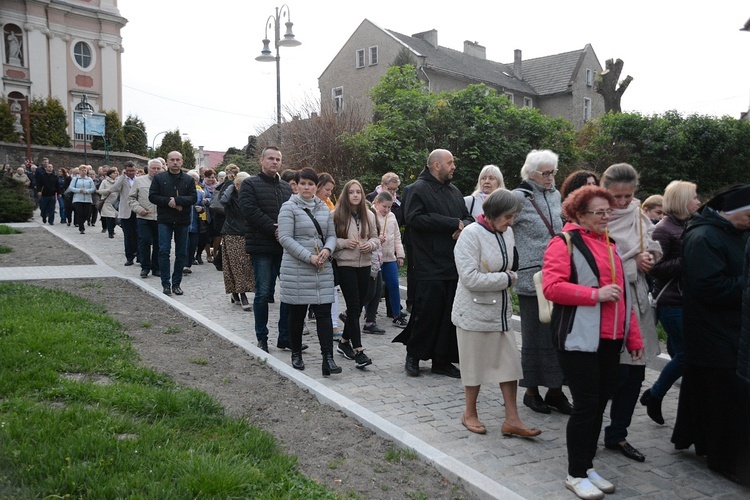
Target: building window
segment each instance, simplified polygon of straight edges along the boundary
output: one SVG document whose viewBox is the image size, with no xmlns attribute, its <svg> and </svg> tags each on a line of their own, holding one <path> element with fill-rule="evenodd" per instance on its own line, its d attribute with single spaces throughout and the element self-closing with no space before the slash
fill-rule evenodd
<svg viewBox="0 0 750 500">
<path fill-rule="evenodd" d="M 370 66 L 379 64 L 378 63 L 378 48 L 377 46 L 373 46 L 369 48 L 369 64 Z"/>
<path fill-rule="evenodd" d="M 365 51 L 364 49 L 360 49 L 356 51 L 355 66 L 357 68 L 363 68 L 365 65 Z"/>
<path fill-rule="evenodd" d="M 84 70 L 90 68 L 92 65 L 93 57 L 93 53 L 91 47 L 88 43 L 80 41 L 75 44 L 73 49 L 73 53 L 74 59 L 77 65 Z"/>
<path fill-rule="evenodd" d="M 24 66 L 23 47 L 23 33 L 19 27 L 13 24 L 6 24 L 3 31 L 3 38 L 5 45 L 5 63 L 17 66 Z"/>
<path fill-rule="evenodd" d="M 532 99 L 528 97 L 524 97 L 524 101 L 523 106 L 525 108 L 531 108 L 533 107 L 533 103 Z"/>
<path fill-rule="evenodd" d="M 586 85 L 589 87 L 593 87 L 594 81 L 594 72 L 590 69 L 586 69 Z"/>
<path fill-rule="evenodd" d="M 343 109 L 343 87 L 337 87 L 332 89 L 332 95 L 334 110 L 335 113 L 340 113 Z"/>
<path fill-rule="evenodd" d="M 584 98 L 583 105 L 583 117 L 585 123 L 591 119 L 591 99 L 587 98 Z"/>
<path fill-rule="evenodd" d="M 504 94 L 509 100 L 511 104 L 513 104 L 515 103 L 514 98 L 514 94 L 507 92 L 504 93 Z"/>
</svg>

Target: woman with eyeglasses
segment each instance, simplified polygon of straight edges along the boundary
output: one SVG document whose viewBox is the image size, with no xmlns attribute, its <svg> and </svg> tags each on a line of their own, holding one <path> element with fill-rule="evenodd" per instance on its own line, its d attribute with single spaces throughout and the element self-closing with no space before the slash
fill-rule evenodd
<svg viewBox="0 0 750 500">
<path fill-rule="evenodd" d="M 641 359 L 643 347 L 639 326 L 634 309 L 632 290 L 628 285 L 620 245 L 609 238 L 608 226 L 614 214 L 615 198 L 607 190 L 597 186 L 584 186 L 570 194 L 562 205 L 567 221 L 563 230 L 570 241 L 561 235 L 551 239 L 544 255 L 543 290 L 544 296 L 555 303 L 552 320 L 554 342 L 562 369 L 573 399 L 573 411 L 567 423 L 566 438 L 568 457 L 568 474 L 564 485 L 582 499 L 597 499 L 615 491 L 615 485 L 601 477 L 593 467 L 604 411 L 611 393 L 618 382 L 621 351 L 633 360 Z"/>
<path fill-rule="evenodd" d="M 545 250 L 549 240 L 562 230 L 561 193 L 556 189 L 554 176 L 557 172 L 558 155 L 550 150 L 533 150 L 527 156 L 521 171 L 522 183 L 512 192 L 523 201 L 521 210 L 516 216 L 513 228 L 519 257 L 518 279 L 514 288 L 519 300 L 522 336 L 521 362 L 524 376 L 519 385 L 526 388 L 523 403 L 535 412 L 547 414 L 551 413 L 551 407 L 564 414 L 571 414 L 572 406 L 562 390 L 563 378 L 556 351 L 552 343 L 549 324 L 540 323 L 538 305 L 533 275 L 541 269 Z M 540 386 L 548 388 L 544 399 L 539 390 Z"/>
<path fill-rule="evenodd" d="M 646 364 L 656 358 L 660 351 L 654 311 L 648 298 L 649 288 L 646 275 L 662 256 L 661 245 L 651 237 L 655 226 L 640 208 L 640 201 L 634 197 L 638 184 L 638 173 L 630 164 L 622 163 L 609 166 L 602 175 L 601 184 L 614 198 L 614 211 L 608 225 L 610 235 L 617 244 L 620 251 L 644 343 L 644 356 L 636 361 L 626 352 L 621 354 L 619 380 L 612 397 L 610 412 L 611 424 L 606 427 L 604 440 L 606 448 L 618 451 L 628 458 L 641 462 L 645 461 L 645 456 L 627 441 L 627 433 L 645 376 Z"/>
</svg>

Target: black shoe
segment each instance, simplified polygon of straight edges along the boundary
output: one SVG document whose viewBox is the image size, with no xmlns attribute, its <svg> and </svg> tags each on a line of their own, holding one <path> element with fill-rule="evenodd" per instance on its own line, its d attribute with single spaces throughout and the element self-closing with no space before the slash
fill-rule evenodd
<svg viewBox="0 0 750 500">
<path fill-rule="evenodd" d="M 651 389 L 647 389 L 643 394 L 640 399 L 642 405 L 646 406 L 648 416 L 655 422 L 661 425 L 665 424 L 661 409 L 662 403 L 662 399 L 656 397 L 651 393 Z"/>
<path fill-rule="evenodd" d="M 375 323 L 373 323 L 368 325 L 367 324 L 364 326 L 362 330 L 366 333 L 382 335 L 386 332 Z"/>
<path fill-rule="evenodd" d="M 409 376 L 416 377 L 420 375 L 419 364 L 419 360 L 411 355 L 407 353 L 405 365 L 405 371 Z"/>
<path fill-rule="evenodd" d="M 196 259 L 196 263 L 199 265 L 203 265 L 204 263 L 201 257 L 199 257 Z"/>
<path fill-rule="evenodd" d="M 149 271 L 147 270 L 142 270 L 140 273 L 140 277 L 143 278 L 147 278 L 149 275 Z"/>
<path fill-rule="evenodd" d="M 293 367 L 294 368 L 298 370 L 304 370 L 305 366 L 302 357 L 302 353 L 300 352 L 293 352 L 291 356 L 291 363 Z"/>
<path fill-rule="evenodd" d="M 343 343 L 342 341 L 339 341 L 337 347 L 337 352 L 343 355 L 346 359 L 351 360 L 355 359 L 355 354 L 354 350 L 351 346 L 350 342 Z"/>
<path fill-rule="evenodd" d="M 184 292 L 182 290 L 179 286 L 174 286 L 173 288 L 173 292 L 177 295 L 183 295 Z"/>
<path fill-rule="evenodd" d="M 269 352 L 269 350 L 267 340 L 259 340 L 257 344 L 257 345 L 259 348 L 267 353 Z"/>
<path fill-rule="evenodd" d="M 157 270 L 152 270 L 152 275 L 156 277 L 160 277 L 160 272 Z"/>
<path fill-rule="evenodd" d="M 166 295 L 171 295 L 172 293 L 171 287 L 169 286 L 164 286 L 163 289 L 163 293 Z"/>
<path fill-rule="evenodd" d="M 539 394 L 532 396 L 528 394 L 525 394 L 523 400 L 524 405 L 525 405 L 534 411 L 539 413 L 550 414 L 552 409 L 547 405 Z"/>
<path fill-rule="evenodd" d="M 114 238 L 114 234 L 109 234 L 109 236 L 107 236 L 111 239 L 112 239 Z"/>
<path fill-rule="evenodd" d="M 368 365 L 372 364 L 372 360 L 365 354 L 363 350 L 361 350 L 356 352 L 355 356 L 354 356 L 356 368 L 360 369 L 364 369 Z"/>
<path fill-rule="evenodd" d="M 339 315 L 339 319 L 344 323 L 346 323 L 347 318 L 346 313 L 340 313 Z"/>
<path fill-rule="evenodd" d="M 191 268 L 188 267 L 183 269 L 183 274 L 191 274 L 192 272 Z"/>
<path fill-rule="evenodd" d="M 241 305 L 239 294 L 236 293 L 232 293 L 230 297 L 230 301 L 232 305 L 233 304 Z"/>
<path fill-rule="evenodd" d="M 337 374 L 342 372 L 342 368 L 337 365 L 334 360 L 331 352 L 323 353 L 322 376 L 328 376 L 332 374 Z"/>
<path fill-rule="evenodd" d="M 125 264 L 123 265 L 126 266 L 130 266 L 134 265 L 134 263 L 132 259 L 131 260 L 127 260 Z"/>
<path fill-rule="evenodd" d="M 604 444 L 607 449 L 620 451 L 626 457 L 639 462 L 645 462 L 645 456 L 631 445 L 626 442 L 623 444 L 616 443 L 614 444 Z"/>
<path fill-rule="evenodd" d="M 443 375 L 453 378 L 460 378 L 461 376 L 460 370 L 451 363 L 437 363 L 433 361 L 431 370 L 432 374 Z"/>
<path fill-rule="evenodd" d="M 107 229 L 105 228 L 104 227 L 101 231 L 101 233 L 103 233 L 107 232 Z"/>
<path fill-rule="evenodd" d="M 47 223 L 47 219 L 45 218 L 43 218 L 43 223 Z"/>
<path fill-rule="evenodd" d="M 573 411 L 573 406 L 566 397 L 563 393 L 559 393 L 551 397 L 549 391 L 544 399 L 544 403 L 548 406 L 555 409 L 561 413 L 568 415 L 571 415 Z"/>
<path fill-rule="evenodd" d="M 288 341 L 284 342 L 277 342 L 276 348 L 281 349 L 281 350 L 288 349 L 292 350 L 291 343 Z M 309 346 L 306 344 L 302 344 L 301 347 L 301 351 L 307 350 Z"/>
<path fill-rule="evenodd" d="M 84 229 L 80 229 L 79 232 L 81 234 L 85 234 L 85 230 Z"/>
</svg>

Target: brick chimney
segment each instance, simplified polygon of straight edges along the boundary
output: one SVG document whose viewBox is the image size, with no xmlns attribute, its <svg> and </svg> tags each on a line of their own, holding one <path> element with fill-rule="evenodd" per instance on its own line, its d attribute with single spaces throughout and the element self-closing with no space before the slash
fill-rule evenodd
<svg viewBox="0 0 750 500">
<path fill-rule="evenodd" d="M 437 30 L 433 29 L 431 30 L 411 35 L 412 37 L 424 40 L 431 45 L 436 49 L 438 48 L 438 34 Z"/>
<path fill-rule="evenodd" d="M 467 40 L 464 43 L 464 54 L 486 60 L 486 48 L 476 42 L 472 42 Z"/>
<path fill-rule="evenodd" d="M 514 58 L 513 73 L 515 77 L 520 80 L 523 80 L 522 67 L 522 51 L 519 49 L 514 49 Z"/>
</svg>

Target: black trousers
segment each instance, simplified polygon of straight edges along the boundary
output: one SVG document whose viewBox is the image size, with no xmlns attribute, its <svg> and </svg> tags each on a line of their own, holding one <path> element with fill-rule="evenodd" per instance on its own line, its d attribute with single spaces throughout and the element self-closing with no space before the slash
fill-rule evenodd
<svg viewBox="0 0 750 500">
<path fill-rule="evenodd" d="M 80 231 L 85 231 L 86 223 L 88 221 L 90 213 L 91 203 L 79 202 L 73 203 L 75 215 L 74 223 L 76 227 L 78 227 Z"/>
<path fill-rule="evenodd" d="M 346 321 L 342 335 L 342 338 L 351 342 L 353 348 L 362 348 L 360 319 L 367 295 L 370 277 L 371 266 L 363 267 L 352 267 L 338 265 L 339 284 L 346 306 Z"/>
<path fill-rule="evenodd" d="M 608 401 L 618 381 L 619 355 L 622 345 L 622 340 L 599 340 L 598 352 L 563 351 L 559 353 L 560 365 L 567 381 L 573 400 L 573 412 L 568 421 L 566 432 L 568 459 L 568 474 L 574 477 L 587 477 L 586 471 L 593 467 L 593 459 L 596 453 L 598 441 L 601 430 L 604 412 Z"/>
<path fill-rule="evenodd" d="M 328 304 L 314 304 L 309 306 L 315 314 L 317 333 L 322 354 L 333 354 L 333 331 L 331 313 L 331 303 Z M 303 330 L 303 326 L 307 312 L 308 305 L 302 305 L 288 304 L 289 310 L 289 318 L 288 323 L 292 352 L 301 352 Z"/>
</svg>

